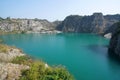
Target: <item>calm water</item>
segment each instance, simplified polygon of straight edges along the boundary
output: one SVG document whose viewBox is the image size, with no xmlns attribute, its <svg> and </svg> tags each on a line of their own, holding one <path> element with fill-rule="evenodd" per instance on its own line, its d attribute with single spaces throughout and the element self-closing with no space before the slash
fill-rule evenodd
<svg viewBox="0 0 120 80">
<path fill-rule="evenodd" d="M 100 36 L 91 34 L 50 34 L 11 34 L 13 35 L 8 35 L 0 36 L 3 40 L 4 38 L 5 43 L 9 45 L 13 45 L 18 47 L 24 50 L 24 52 L 32 56 L 37 59 L 41 59 L 48 63 L 48 64 L 53 65 L 61 64 L 67 67 L 68 70 L 75 76 L 76 80 L 120 80 L 120 63 L 119 63 L 113 59 L 110 58 L 107 54 L 107 46 L 109 42 L 110 41 Z"/>
</svg>

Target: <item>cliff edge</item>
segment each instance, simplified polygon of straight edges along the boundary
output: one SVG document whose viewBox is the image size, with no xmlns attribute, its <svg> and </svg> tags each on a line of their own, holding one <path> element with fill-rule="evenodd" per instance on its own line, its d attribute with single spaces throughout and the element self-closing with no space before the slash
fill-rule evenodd
<svg viewBox="0 0 120 80">
<path fill-rule="evenodd" d="M 113 25 L 115 28 L 113 32 L 112 33 L 112 37 L 110 41 L 109 48 L 108 50 L 109 54 L 116 55 L 120 57 L 120 22 L 116 23 Z"/>
</svg>

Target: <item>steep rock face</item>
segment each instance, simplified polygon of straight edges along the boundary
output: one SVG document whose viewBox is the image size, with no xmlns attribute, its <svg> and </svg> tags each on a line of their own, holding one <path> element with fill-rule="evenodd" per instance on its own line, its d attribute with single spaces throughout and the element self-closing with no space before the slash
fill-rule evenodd
<svg viewBox="0 0 120 80">
<path fill-rule="evenodd" d="M 65 18 L 65 19 L 61 24 L 57 26 L 57 30 L 60 30 L 64 32 L 77 32 L 92 33 L 103 33 L 107 31 L 105 30 L 108 30 L 111 25 L 119 21 L 120 19 L 120 15 L 109 15 L 103 16 L 103 14 L 101 13 L 94 13 L 93 15 L 89 16 L 85 16 L 71 15 Z"/>
<path fill-rule="evenodd" d="M 8 31 L 6 32 L 13 31 L 27 31 L 38 32 L 47 31 L 51 31 L 55 30 L 55 27 L 60 23 L 56 24 L 55 24 L 46 20 L 34 19 L 3 19 L 5 20 L 0 20 L 0 29 L 3 31 Z"/>
<path fill-rule="evenodd" d="M 91 24 L 92 30 L 92 32 L 95 33 L 103 33 L 104 32 L 105 24 L 105 20 L 102 13 L 94 13 L 91 18 L 93 19 L 92 22 L 92 26 Z"/>
<path fill-rule="evenodd" d="M 106 26 L 111 26 L 107 28 L 106 29 L 105 33 L 114 33 L 115 29 L 117 28 L 117 24 L 115 24 L 114 23 L 118 23 L 116 22 L 120 21 L 120 15 L 118 14 L 116 15 L 109 15 L 105 16 L 107 22 Z M 113 24 L 114 24 L 115 25 L 111 25 Z"/>
<path fill-rule="evenodd" d="M 119 56 L 120 58 L 120 22 L 116 23 L 112 26 L 114 26 L 116 27 L 116 28 L 114 32 L 113 33 L 112 37 L 110 41 L 109 49 L 108 50 L 110 54 L 114 54 Z"/>
<path fill-rule="evenodd" d="M 59 30 L 65 32 L 77 32 L 78 27 L 79 29 L 81 18 L 82 20 L 82 17 L 77 15 L 73 15 L 66 17 L 66 19 L 56 28 Z"/>
</svg>

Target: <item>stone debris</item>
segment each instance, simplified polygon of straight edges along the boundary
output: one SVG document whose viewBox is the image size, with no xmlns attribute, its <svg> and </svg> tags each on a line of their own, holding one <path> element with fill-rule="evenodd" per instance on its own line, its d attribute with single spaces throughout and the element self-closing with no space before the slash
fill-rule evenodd
<svg viewBox="0 0 120 80">
<path fill-rule="evenodd" d="M 29 66 L 16 64 L 10 63 L 1 63 L 0 66 L 0 80 L 18 80 L 21 75 L 21 70 L 24 70 L 29 69 Z"/>
<path fill-rule="evenodd" d="M 16 64 L 10 63 L 12 59 L 18 56 L 24 56 L 25 54 L 19 49 L 11 47 L 9 47 L 7 51 L 8 52 L 0 52 L 0 80 L 18 80 L 21 75 L 21 71 L 24 70 L 29 69 L 29 66 L 21 64 L 20 66 L 20 64 Z"/>
<path fill-rule="evenodd" d="M 112 33 L 108 33 L 104 35 L 104 37 L 110 39 L 112 35 Z"/>
</svg>

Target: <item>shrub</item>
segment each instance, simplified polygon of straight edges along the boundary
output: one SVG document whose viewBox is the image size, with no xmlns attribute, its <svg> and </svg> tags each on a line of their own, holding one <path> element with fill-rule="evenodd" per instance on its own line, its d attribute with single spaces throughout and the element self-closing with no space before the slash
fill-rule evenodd
<svg viewBox="0 0 120 80">
<path fill-rule="evenodd" d="M 21 31 L 22 34 L 24 34 L 28 31 Z"/>
<path fill-rule="evenodd" d="M 10 20 L 12 18 L 8 17 L 7 16 L 6 20 Z"/>
<path fill-rule="evenodd" d="M 30 65 L 32 62 L 31 58 L 27 56 L 19 56 L 15 57 L 11 62 L 13 63 L 18 64 Z"/>
<path fill-rule="evenodd" d="M 61 66 L 53 66 L 55 67 L 48 66 L 46 67 L 45 63 L 41 61 L 35 61 L 31 60 L 31 58 L 27 56 L 19 56 L 21 57 L 16 57 L 16 58 L 12 60 L 12 63 L 18 64 L 22 64 L 30 66 L 30 69 L 26 70 L 23 70 L 22 73 L 22 77 L 21 75 L 20 80 L 74 80 L 73 76 L 67 71 L 68 70 Z"/>
<path fill-rule="evenodd" d="M 1 16 L 0 18 L 0 21 L 4 20 Z"/>
<path fill-rule="evenodd" d="M 22 64 L 30 66 L 30 69 L 26 70 L 23 70 L 22 73 L 22 77 L 21 75 L 20 80 L 74 80 L 73 76 L 71 75 L 65 67 L 61 66 L 56 66 L 50 67 L 52 66 L 46 66 L 46 64 L 42 61 L 35 61 L 31 60 L 31 58 L 27 56 L 21 56 L 14 58 L 12 61 L 12 63 L 18 64 Z"/>
<path fill-rule="evenodd" d="M 4 42 L 1 38 L 0 41 L 0 43 L 3 43 Z"/>
<path fill-rule="evenodd" d="M 31 69 L 27 70 L 22 71 L 22 77 L 21 75 L 20 80 L 74 80 L 73 76 L 66 70 L 68 69 L 65 69 L 65 68 L 61 66 L 55 67 L 49 67 L 51 66 L 47 67 L 46 67 L 44 62 L 40 61 L 35 61 L 30 64 L 30 68 Z"/>
</svg>

